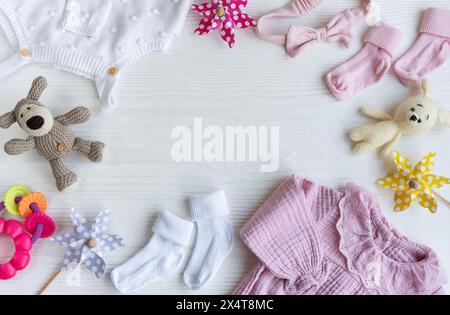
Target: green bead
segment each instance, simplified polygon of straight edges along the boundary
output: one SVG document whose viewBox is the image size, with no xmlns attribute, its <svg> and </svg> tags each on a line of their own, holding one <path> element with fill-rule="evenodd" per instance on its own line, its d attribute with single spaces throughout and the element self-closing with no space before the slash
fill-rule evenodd
<svg viewBox="0 0 450 315">
<path fill-rule="evenodd" d="M 32 192 L 30 192 L 27 187 L 20 185 L 17 185 L 10 187 L 5 194 L 4 198 L 4 202 L 5 208 L 10 214 L 17 216 L 19 215 L 18 206 L 19 205 L 15 202 L 17 197 L 22 197 L 27 195 Z"/>
</svg>

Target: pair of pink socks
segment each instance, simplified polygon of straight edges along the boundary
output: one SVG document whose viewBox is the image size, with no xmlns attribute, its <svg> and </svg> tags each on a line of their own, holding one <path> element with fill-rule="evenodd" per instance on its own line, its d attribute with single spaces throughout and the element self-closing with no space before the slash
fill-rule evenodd
<svg viewBox="0 0 450 315">
<path fill-rule="evenodd" d="M 373 8 L 371 0 L 362 0 L 359 6 L 343 11 L 332 19 L 326 26 L 318 28 L 291 25 L 287 34 L 272 34 L 264 32 L 262 26 L 265 21 L 276 20 L 297 16 L 305 15 L 320 4 L 322 0 L 293 0 L 288 4 L 260 17 L 256 30 L 257 34 L 264 40 L 285 46 L 287 54 L 291 57 L 296 57 L 310 46 L 320 42 L 339 42 L 348 47 L 353 37 L 353 30 L 356 26 L 367 18 Z M 356 94 L 367 87 L 376 83 L 387 73 L 391 66 L 393 56 L 402 37 L 400 31 L 388 25 L 380 23 L 370 29 L 365 38 L 365 46 L 356 56 L 332 71 L 326 77 L 326 81 L 329 88 L 334 97 L 339 100 L 344 100 Z"/>
<path fill-rule="evenodd" d="M 394 69 L 399 79 L 403 84 L 408 86 L 418 84 L 428 74 L 444 63 L 448 57 L 450 52 L 449 48 L 450 40 L 450 11 L 434 8 L 428 8 L 425 13 L 421 24 L 419 37 L 412 46 L 394 65 Z"/>
<path fill-rule="evenodd" d="M 402 37 L 401 31 L 384 23 L 380 23 L 371 28 L 365 36 L 363 49 L 349 60 L 326 75 L 326 82 L 330 91 L 337 100 L 345 100 L 355 95 L 366 88 L 379 82 L 389 70 Z M 370 0 L 363 0 L 358 7 L 344 11 L 331 20 L 326 26 L 318 29 L 307 27 L 291 26 L 287 34 L 268 34 L 263 31 L 261 26 L 265 20 L 274 20 L 306 14 L 319 5 L 322 0 L 293 0 L 287 5 L 260 17 L 256 32 L 264 40 L 284 45 L 289 56 L 295 57 L 308 47 L 317 42 L 326 42 L 339 41 L 347 47 L 352 38 L 352 29 L 370 13 L 372 4 Z M 420 35 L 409 51 L 400 58 L 394 65 L 394 69 L 400 81 L 405 85 L 415 85 L 429 73 L 444 63 L 450 53 L 450 11 L 434 8 L 427 8 L 420 29 Z"/>
<path fill-rule="evenodd" d="M 397 49 L 402 37 L 402 33 L 397 29 L 382 22 L 381 24 L 374 26 L 369 30 L 364 39 L 365 44 L 361 51 L 354 56 L 349 60 L 326 75 L 326 82 L 330 91 L 336 99 L 342 101 L 358 93 L 364 89 L 380 81 L 391 67 L 393 57 Z"/>
<path fill-rule="evenodd" d="M 326 77 L 327 84 L 334 97 L 339 100 L 344 100 L 356 94 L 365 88 L 378 82 L 387 72 L 391 65 L 393 56 L 401 39 L 401 33 L 396 29 L 385 24 L 381 24 L 370 29 L 365 39 L 366 45 L 359 53 L 347 62 L 330 72 Z M 394 64 L 394 70 L 402 84 L 409 86 L 416 85 L 428 74 L 444 63 L 450 55 L 450 11 L 434 8 L 427 8 L 420 29 L 420 35 L 409 50 Z"/>
</svg>

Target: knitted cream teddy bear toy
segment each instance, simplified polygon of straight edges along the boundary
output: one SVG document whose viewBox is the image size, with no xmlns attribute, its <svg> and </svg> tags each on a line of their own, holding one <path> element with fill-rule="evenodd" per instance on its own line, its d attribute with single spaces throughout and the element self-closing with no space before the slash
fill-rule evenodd
<svg viewBox="0 0 450 315">
<path fill-rule="evenodd" d="M 423 81 L 421 87 L 421 91 L 416 95 L 407 98 L 397 106 L 393 117 L 375 108 L 369 107 L 362 108 L 362 114 L 368 117 L 376 119 L 380 121 L 378 123 L 357 128 L 351 131 L 350 138 L 356 143 L 354 149 L 357 152 L 364 152 L 382 147 L 380 152 L 383 157 L 387 157 L 400 140 L 403 135 L 411 135 L 423 133 L 428 131 L 439 123 L 450 128 L 450 112 L 445 111 L 438 108 L 430 97 L 430 91 L 428 81 Z"/>
<path fill-rule="evenodd" d="M 94 162 L 98 162 L 102 161 L 105 144 L 101 142 L 92 142 L 75 136 L 73 132 L 68 126 L 83 123 L 89 120 L 90 116 L 90 110 L 84 107 L 78 107 L 63 115 L 54 117 L 46 107 L 38 101 L 42 93 L 47 86 L 47 81 L 44 77 L 39 77 L 34 80 L 30 91 L 27 97 L 19 102 L 12 111 L 0 116 L 0 127 L 7 129 L 16 122 L 29 136 L 26 140 L 18 139 L 12 139 L 5 144 L 5 150 L 7 154 L 16 155 L 35 149 L 46 159 L 50 162 L 50 166 L 56 180 L 56 184 L 59 191 L 68 191 L 78 180 L 78 176 L 64 166 L 62 159 L 68 155 L 73 149 L 84 155 L 90 160 Z"/>
</svg>

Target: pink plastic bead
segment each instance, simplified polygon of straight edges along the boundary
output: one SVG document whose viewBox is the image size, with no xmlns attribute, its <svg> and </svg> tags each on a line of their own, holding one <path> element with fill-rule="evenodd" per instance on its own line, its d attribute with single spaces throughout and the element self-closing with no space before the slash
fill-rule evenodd
<svg viewBox="0 0 450 315">
<path fill-rule="evenodd" d="M 30 234 L 34 235 L 36 231 L 38 224 L 41 224 L 43 227 L 42 233 L 39 238 L 47 238 L 53 235 L 55 231 L 56 227 L 54 222 L 51 217 L 43 213 L 34 213 L 30 215 L 29 215 L 25 221 L 25 227 Z"/>
<path fill-rule="evenodd" d="M 14 242 L 15 248 L 15 252 L 12 258 L 9 262 L 0 265 L 0 280 L 7 280 L 12 279 L 16 275 L 17 271 L 21 271 L 27 267 L 30 261 L 30 253 L 32 246 L 31 238 L 24 230 L 22 224 L 15 220 L 5 220 L 0 217 L 0 234 L 3 233 L 10 237 Z"/>
</svg>

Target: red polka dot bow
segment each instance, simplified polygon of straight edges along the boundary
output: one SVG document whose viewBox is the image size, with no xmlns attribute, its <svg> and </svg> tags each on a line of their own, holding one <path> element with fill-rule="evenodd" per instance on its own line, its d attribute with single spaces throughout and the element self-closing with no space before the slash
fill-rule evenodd
<svg viewBox="0 0 450 315">
<path fill-rule="evenodd" d="M 198 35 L 204 35 L 209 33 L 212 31 L 220 28 L 220 34 L 222 39 L 226 42 L 231 49 L 235 43 L 235 31 L 236 27 L 244 29 L 250 27 L 256 27 L 256 20 L 241 11 L 247 6 L 248 0 L 212 0 L 210 3 L 194 4 L 190 7 L 203 17 L 194 32 Z"/>
</svg>

